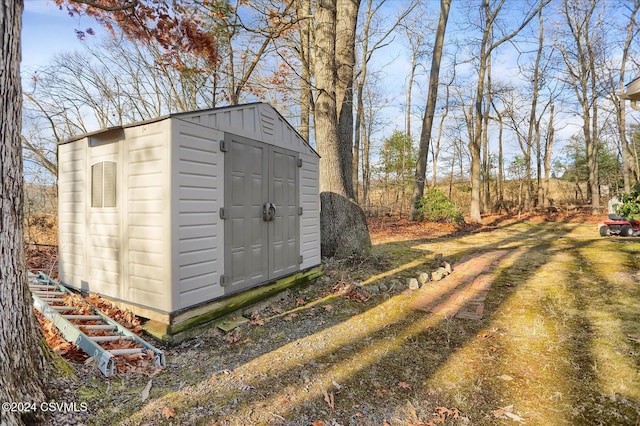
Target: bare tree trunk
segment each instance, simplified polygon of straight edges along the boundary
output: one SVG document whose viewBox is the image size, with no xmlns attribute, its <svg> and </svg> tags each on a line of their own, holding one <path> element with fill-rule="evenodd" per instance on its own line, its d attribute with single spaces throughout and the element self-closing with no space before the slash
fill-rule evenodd
<svg viewBox="0 0 640 426">
<path fill-rule="evenodd" d="M 417 62 L 418 51 L 415 48 L 412 52 L 411 61 L 410 72 L 408 80 L 407 89 L 407 103 L 405 117 L 405 131 L 408 137 L 411 138 L 411 117 L 412 95 L 412 89 L 414 81 Z"/>
<path fill-rule="evenodd" d="M 353 159 L 353 140 L 354 134 L 353 103 L 354 95 L 353 91 L 355 60 L 355 41 L 358 12 L 360 0 L 338 0 L 336 4 L 336 28 L 335 43 L 336 65 L 336 102 L 338 122 L 338 137 L 342 145 L 350 147 L 343 151 L 343 156 L 340 160 L 345 171 L 352 177 Z M 353 179 L 351 178 L 349 184 L 346 188 L 348 197 L 355 199 Z"/>
<path fill-rule="evenodd" d="M 361 141 L 363 136 L 361 131 L 364 106 L 362 98 L 364 86 L 358 81 L 357 86 L 357 100 L 355 124 L 355 131 L 352 162 L 352 176 L 354 192 L 354 200 L 360 204 L 363 209 L 366 208 L 363 199 L 361 205 L 359 199 L 360 195 L 359 188 L 359 172 Z"/>
<path fill-rule="evenodd" d="M 351 115 L 351 105 L 348 93 L 353 74 L 353 62 L 345 64 L 340 60 L 351 61 L 355 43 L 355 32 L 344 28 L 339 49 L 346 49 L 346 53 L 337 54 L 336 49 L 337 10 L 342 10 L 341 14 L 358 12 L 352 0 L 339 0 L 339 9 L 335 0 L 320 0 L 316 11 L 314 80 L 317 93 L 315 105 L 315 129 L 317 146 L 320 155 L 321 243 L 321 251 L 324 256 L 335 256 L 342 257 L 354 254 L 362 255 L 368 252 L 371 244 L 364 213 L 353 199 L 353 183 L 351 169 L 352 151 L 352 138 L 345 135 L 348 118 L 341 122 L 343 132 L 339 133 L 339 114 L 336 99 L 342 99 L 339 103 L 343 116 L 348 109 Z M 355 17 L 342 16 L 342 19 L 355 23 Z M 346 33 L 351 34 L 352 38 L 346 37 Z"/>
<path fill-rule="evenodd" d="M 495 112 L 499 127 L 498 144 L 498 172 L 496 187 L 497 196 L 496 199 L 496 207 L 500 212 L 504 207 L 504 167 L 503 144 L 503 135 L 504 125 L 502 113 L 497 109 L 495 103 L 491 102 Z"/>
<path fill-rule="evenodd" d="M 413 192 L 411 204 L 410 216 L 411 220 L 417 220 L 419 216 L 416 206 L 417 201 L 423 196 L 426 177 L 426 172 L 430 141 L 437 98 L 439 79 L 440 64 L 442 53 L 451 0 L 441 0 L 440 5 L 440 16 L 435 40 L 430 73 L 429 93 L 422 126 Z"/>
<path fill-rule="evenodd" d="M 359 171 L 359 166 L 360 144 L 362 135 L 361 130 L 361 125 L 364 113 L 364 104 L 363 97 L 364 87 L 367 75 L 367 56 L 369 48 L 369 26 L 371 21 L 372 15 L 371 11 L 373 2 L 369 0 L 367 4 L 367 9 L 364 27 L 363 31 L 364 35 L 363 44 L 361 54 L 361 63 L 356 83 L 357 93 L 357 103 L 355 125 L 355 133 L 353 153 L 353 168 L 352 172 L 353 176 L 354 195 L 354 199 L 358 201 Z"/>
<path fill-rule="evenodd" d="M 489 151 L 488 136 L 489 114 L 492 101 L 492 87 L 491 56 L 488 57 L 487 80 L 487 92 L 482 121 L 482 164 L 483 188 L 481 196 L 482 208 L 483 211 L 487 211 L 490 203 L 490 170 L 489 159 L 490 155 Z"/>
<path fill-rule="evenodd" d="M 482 137 L 482 123 L 483 113 L 482 109 L 484 96 L 486 74 L 488 65 L 488 59 L 491 53 L 490 47 L 491 43 L 493 20 L 490 15 L 489 4 L 489 0 L 483 0 L 483 9 L 486 27 L 484 29 L 479 61 L 478 78 L 475 99 L 475 106 L 474 131 L 473 138 L 469 141 L 469 145 L 471 156 L 471 193 L 470 216 L 472 221 L 481 222 L 481 159 Z"/>
<path fill-rule="evenodd" d="M 311 45 L 311 19 L 306 19 L 301 23 L 300 36 L 300 58 L 302 66 L 301 77 L 300 99 L 299 104 L 301 117 L 300 120 L 300 133 L 303 138 L 308 141 L 310 140 L 310 116 L 312 100 L 311 79 L 311 57 L 310 53 Z M 311 11 L 310 0 L 301 0 L 298 4 L 298 17 L 311 16 Z"/>
<path fill-rule="evenodd" d="M 20 41 L 23 4 L 21 0 L 1 0 L 0 5 L 0 45 L 2 49 L 0 60 L 0 132 L 2 139 L 0 146 L 0 242 L 0 299 L 2 306 L 0 313 L 0 402 L 26 402 L 40 404 L 46 400 L 47 372 L 45 368 L 45 343 L 34 314 L 27 282 L 23 232 L 23 191 L 21 135 L 21 115 L 22 101 L 20 71 Z M 0 413 L 0 425 L 16 425 L 35 422 L 41 414 L 40 410 L 32 411 L 14 412 L 3 409 Z"/>
<path fill-rule="evenodd" d="M 440 153 L 442 136 L 444 128 L 444 123 L 448 115 L 450 106 L 449 104 L 450 94 L 450 90 L 449 85 L 446 86 L 445 109 L 442 114 L 439 125 L 438 134 L 435 145 L 432 149 L 432 186 L 435 186 L 437 183 L 437 178 L 438 162 Z"/>
<path fill-rule="evenodd" d="M 541 0 L 524 18 L 518 28 L 507 34 L 497 41 L 492 41 L 493 25 L 505 2 L 504 0 L 496 2 L 492 11 L 489 0 L 483 0 L 482 5 L 484 21 L 483 37 L 481 42 L 477 84 L 475 98 L 475 121 L 473 138 L 469 143 L 471 158 L 471 194 L 470 219 L 477 222 L 481 221 L 481 201 L 480 197 L 481 185 L 481 159 L 482 137 L 483 104 L 485 89 L 485 82 L 489 58 L 493 50 L 514 37 L 524 28 L 543 7 L 549 4 L 550 0 Z"/>
<path fill-rule="evenodd" d="M 595 52 L 589 35 L 591 31 L 593 17 L 596 7 L 596 2 L 570 2 L 566 0 L 563 3 L 563 12 L 570 30 L 570 42 L 560 50 L 573 83 L 576 96 L 581 106 L 583 123 L 582 129 L 585 142 L 588 174 L 587 191 L 587 197 L 591 204 L 592 214 L 599 214 L 599 192 L 597 148 L 598 144 L 597 129 L 597 100 L 598 96 L 597 83 L 598 74 L 595 64 Z"/>
<path fill-rule="evenodd" d="M 540 208 L 544 207 L 544 191 L 542 187 L 542 154 L 541 139 L 540 124 L 540 120 L 538 119 L 535 124 L 535 134 L 536 156 L 536 184 L 537 188 L 536 203 L 537 207 Z"/>
<path fill-rule="evenodd" d="M 626 110 L 624 101 L 620 99 L 618 95 L 614 93 L 613 98 L 614 104 L 616 108 L 616 112 L 621 150 L 624 191 L 628 193 L 638 176 L 638 172 L 632 148 L 628 141 L 626 130 Z M 640 7 L 640 0 L 635 0 L 633 6 L 630 11 L 630 17 L 622 53 L 621 63 L 619 73 L 619 82 L 618 87 L 619 93 L 624 93 L 626 64 L 631 43 L 637 30 L 636 16 Z"/>
<path fill-rule="evenodd" d="M 545 143 L 544 162 L 543 205 L 549 201 L 549 184 L 551 164 L 551 157 L 554 140 L 554 105 L 552 102 L 550 108 L 549 128 L 547 136 Z"/>
<path fill-rule="evenodd" d="M 527 161 L 527 188 L 525 200 L 525 208 L 528 212 L 531 208 L 531 158 L 531 148 L 534 142 L 534 134 L 537 121 L 537 106 L 539 95 L 540 83 L 539 79 L 540 69 L 540 65 L 542 57 L 544 34 L 544 23 L 541 10 L 538 15 L 539 19 L 539 30 L 538 47 L 534 66 L 532 82 L 532 99 L 527 138 L 527 155 L 524 160 Z M 537 162 L 537 169 L 540 170 L 540 156 L 538 149 Z M 540 174 L 538 172 L 538 183 Z"/>
<path fill-rule="evenodd" d="M 370 137 L 369 133 L 366 129 L 364 123 L 362 123 L 362 128 L 366 131 L 363 131 L 363 149 L 362 164 L 363 186 L 363 191 L 362 198 L 363 208 L 367 209 L 369 205 L 370 177 Z"/>
</svg>

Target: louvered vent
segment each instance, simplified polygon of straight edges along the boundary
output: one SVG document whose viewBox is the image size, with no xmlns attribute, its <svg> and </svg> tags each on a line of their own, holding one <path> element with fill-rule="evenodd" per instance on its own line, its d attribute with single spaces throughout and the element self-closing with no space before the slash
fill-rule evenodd
<svg viewBox="0 0 640 426">
<path fill-rule="evenodd" d="M 108 161 L 104 162 L 103 189 L 103 207 L 116 207 L 116 163 Z"/>
<path fill-rule="evenodd" d="M 116 207 L 116 162 L 105 161 L 92 165 L 92 179 L 91 206 L 99 208 L 102 207 Z"/>
<path fill-rule="evenodd" d="M 103 162 L 92 165 L 92 198 L 91 207 L 102 207 L 103 176 Z"/>
</svg>

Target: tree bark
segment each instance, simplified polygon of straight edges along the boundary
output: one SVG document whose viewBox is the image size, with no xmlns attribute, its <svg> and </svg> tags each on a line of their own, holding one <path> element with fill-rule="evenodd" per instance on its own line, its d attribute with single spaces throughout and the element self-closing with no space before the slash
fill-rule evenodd
<svg viewBox="0 0 640 426">
<path fill-rule="evenodd" d="M 364 38 L 361 53 L 360 70 L 356 81 L 357 91 L 357 103 L 355 125 L 355 133 L 352 163 L 352 171 L 354 191 L 354 198 L 357 202 L 359 196 L 358 192 L 359 180 L 359 175 L 360 147 L 362 136 L 362 127 L 364 112 L 364 87 L 367 75 L 367 55 L 369 52 L 369 28 L 372 16 L 372 1 L 370 0 L 367 5 L 367 11 L 363 30 Z M 361 207 L 366 208 L 364 201 Z"/>
<path fill-rule="evenodd" d="M 340 144 L 345 146 L 340 159 L 342 168 L 351 178 L 345 188 L 349 198 L 355 199 L 353 180 L 353 153 L 352 149 L 353 145 L 354 122 L 353 115 L 353 103 L 354 95 L 353 91 L 355 60 L 355 40 L 358 12 L 360 0 L 337 0 L 336 5 L 335 61 L 336 65 L 336 81 L 335 85 L 336 103 L 338 121 L 337 125 Z"/>
<path fill-rule="evenodd" d="M 440 65 L 444 42 L 451 0 L 441 0 L 440 5 L 440 14 L 433 51 L 430 75 L 429 92 L 423 122 L 420 139 L 418 157 L 416 168 L 413 193 L 411 202 L 410 219 L 416 221 L 419 217 L 419 213 L 416 207 L 417 201 L 423 196 L 426 177 L 426 172 L 429 149 L 437 99 Z"/>
<path fill-rule="evenodd" d="M 481 174 L 483 179 L 483 188 L 481 196 L 482 206 L 483 211 L 487 211 L 489 209 L 490 201 L 490 167 L 489 160 L 490 156 L 489 149 L 488 136 L 489 116 L 492 100 L 492 83 L 491 56 L 488 57 L 487 80 L 487 89 L 486 98 L 482 121 L 482 170 Z"/>
<path fill-rule="evenodd" d="M 561 51 L 577 97 L 582 109 L 583 126 L 582 127 L 585 143 L 588 174 L 587 189 L 587 197 L 593 214 L 599 214 L 598 148 L 597 110 L 598 88 L 597 81 L 598 75 L 595 62 L 595 54 L 589 34 L 592 27 L 592 20 L 596 7 L 596 2 L 576 3 L 565 0 L 563 4 L 563 12 L 570 30 L 570 41 Z"/>
<path fill-rule="evenodd" d="M 534 143 L 534 135 L 537 140 L 537 167 L 538 195 L 538 203 L 541 203 L 540 179 L 541 161 L 539 146 L 539 133 L 535 132 L 538 121 L 537 118 L 537 106 L 540 89 L 540 65 L 543 51 L 544 31 L 544 23 L 541 11 L 539 14 L 539 28 L 538 47 L 534 66 L 532 82 L 532 99 L 527 138 L 527 158 L 524 159 L 528 161 L 527 178 L 527 193 L 525 201 L 525 210 L 531 211 L 531 148 Z"/>
<path fill-rule="evenodd" d="M 544 163 L 544 170 L 543 193 L 543 205 L 549 201 L 549 182 L 551 167 L 551 159 L 552 151 L 554 140 L 554 106 L 553 101 L 550 106 L 550 110 L 549 127 L 547 137 L 545 142 Z"/>
<path fill-rule="evenodd" d="M 616 108 L 616 112 L 621 150 L 624 192 L 630 192 L 631 188 L 637 179 L 638 173 L 634 159 L 632 147 L 629 143 L 626 132 L 626 110 L 624 100 L 620 99 L 618 94 L 613 93 L 613 100 Z M 635 0 L 633 6 L 630 11 L 630 18 L 623 48 L 619 73 L 619 82 L 618 87 L 619 93 L 624 93 L 625 87 L 625 78 L 626 64 L 631 43 L 637 30 L 637 26 L 635 18 L 640 8 L 640 0 Z"/>
<path fill-rule="evenodd" d="M 321 235 L 321 249 L 323 256 L 347 257 L 354 254 L 363 255 L 367 253 L 371 244 L 364 213 L 353 199 L 353 191 L 351 167 L 352 137 L 340 138 L 346 129 L 339 133 L 339 117 L 337 99 L 341 99 L 340 106 L 342 113 L 351 108 L 349 101 L 345 101 L 347 89 L 352 87 L 338 84 L 338 58 L 349 58 L 349 54 L 336 55 L 337 25 L 337 9 L 336 0 L 319 0 L 316 12 L 314 77 L 317 94 L 315 105 L 315 130 L 317 147 L 321 156 L 320 165 Z M 347 72 L 346 65 L 342 62 L 342 82 L 352 81 L 353 71 Z M 357 13 L 357 8 L 353 9 L 353 0 L 339 0 L 351 4 L 341 5 L 343 9 Z M 352 39 L 341 38 L 342 42 L 351 44 L 351 48 L 346 47 L 347 51 L 355 47 L 355 30 Z M 342 125 L 349 121 L 345 118 Z"/>
<path fill-rule="evenodd" d="M 481 222 L 481 201 L 480 197 L 481 185 L 481 162 L 483 105 L 485 89 L 485 81 L 489 58 L 493 50 L 514 37 L 533 19 L 543 7 L 550 3 L 550 0 L 541 0 L 524 18 L 518 28 L 496 41 L 492 41 L 493 26 L 506 0 L 497 1 L 493 10 L 491 10 L 489 0 L 483 0 L 482 4 L 484 23 L 483 35 L 480 48 L 480 52 L 477 84 L 475 98 L 475 122 L 473 136 L 469 143 L 471 158 L 471 194 L 470 217 L 472 221 Z"/>
<path fill-rule="evenodd" d="M 2 50 L 0 62 L 0 133 L 2 140 L 0 147 L 0 299 L 2 307 L 0 311 L 0 402 L 33 402 L 38 405 L 46 400 L 45 394 L 47 379 L 44 354 L 45 343 L 34 314 L 27 282 L 23 234 L 23 188 L 21 138 L 21 114 L 22 102 L 20 72 L 20 41 L 23 4 L 21 0 L 1 0 L 0 5 L 0 43 Z M 40 410 L 20 413 L 2 409 L 0 413 L 0 425 L 16 425 L 35 422 L 41 414 Z"/>
<path fill-rule="evenodd" d="M 300 121 L 300 134 L 306 141 L 310 141 L 310 116 L 312 100 L 311 79 L 311 58 L 310 54 L 311 46 L 311 19 L 306 19 L 301 23 L 300 34 L 300 49 L 299 54 L 302 68 L 301 73 L 301 78 L 300 99 L 299 103 L 301 116 Z M 309 16 L 311 12 L 310 0 L 301 0 L 298 4 L 298 14 L 300 20 L 302 16 Z"/>
</svg>

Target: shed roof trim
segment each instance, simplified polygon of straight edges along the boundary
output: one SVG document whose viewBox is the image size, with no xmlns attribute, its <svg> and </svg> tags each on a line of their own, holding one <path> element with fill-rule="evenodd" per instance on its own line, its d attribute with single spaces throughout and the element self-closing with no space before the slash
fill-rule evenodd
<svg viewBox="0 0 640 426">
<path fill-rule="evenodd" d="M 144 125 L 154 123 L 171 118 L 179 118 L 191 115 L 205 113 L 215 111 L 238 109 L 255 106 L 264 105 L 275 111 L 282 120 L 297 134 L 307 147 L 309 147 L 315 154 L 319 156 L 317 152 L 283 116 L 279 113 L 280 112 L 268 103 L 262 102 L 253 102 L 244 104 L 219 107 L 190 111 L 181 112 L 168 114 L 151 119 L 123 125 L 106 128 L 72 137 L 63 141 L 59 142 L 60 145 L 80 140 L 89 137 L 99 136 L 105 133 Z"/>
</svg>

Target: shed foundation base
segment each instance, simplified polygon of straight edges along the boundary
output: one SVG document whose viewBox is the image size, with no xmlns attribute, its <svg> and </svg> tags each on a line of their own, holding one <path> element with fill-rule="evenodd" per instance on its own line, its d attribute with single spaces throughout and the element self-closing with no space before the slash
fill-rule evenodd
<svg viewBox="0 0 640 426">
<path fill-rule="evenodd" d="M 124 302 L 114 302 L 120 306 L 130 310 L 137 315 L 149 319 L 143 326 L 144 331 L 148 334 L 162 342 L 171 345 L 177 344 L 184 340 L 195 336 L 213 325 L 213 321 L 227 314 L 260 302 L 287 289 L 301 284 L 321 276 L 324 268 L 320 265 L 254 288 L 214 301 L 172 314 L 159 313 L 155 311 L 137 306 L 129 305 Z"/>
</svg>

